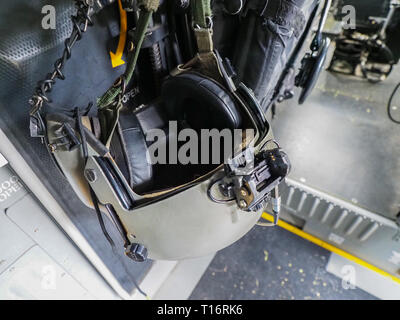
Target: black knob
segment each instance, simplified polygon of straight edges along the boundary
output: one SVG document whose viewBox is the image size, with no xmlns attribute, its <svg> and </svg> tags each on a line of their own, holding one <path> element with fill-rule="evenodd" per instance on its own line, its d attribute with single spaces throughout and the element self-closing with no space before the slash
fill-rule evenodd
<svg viewBox="0 0 400 320">
<path fill-rule="evenodd" d="M 134 244 L 130 244 L 126 249 L 125 253 L 128 257 L 137 262 L 144 262 L 147 258 L 148 253 L 146 248 L 142 245 L 141 244 L 133 243 Z"/>
<path fill-rule="evenodd" d="M 135 7 L 135 0 L 122 0 L 122 5 L 123 9 L 129 12 L 133 11 Z"/>
<path fill-rule="evenodd" d="M 176 13 L 181 13 L 185 12 L 188 8 L 190 4 L 190 0 L 175 0 L 174 5 L 175 3 L 175 10 L 178 12 Z"/>
</svg>

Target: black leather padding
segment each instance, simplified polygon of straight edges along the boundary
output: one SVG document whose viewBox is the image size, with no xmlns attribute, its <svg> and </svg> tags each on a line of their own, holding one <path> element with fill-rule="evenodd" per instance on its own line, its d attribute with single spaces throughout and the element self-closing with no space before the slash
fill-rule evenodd
<svg viewBox="0 0 400 320">
<path fill-rule="evenodd" d="M 149 155 L 144 133 L 136 116 L 133 112 L 123 107 L 120 112 L 119 121 L 111 142 L 111 151 L 112 155 L 123 175 L 127 178 L 130 185 L 135 192 L 140 193 L 144 193 L 152 185 L 153 179 L 153 170 Z"/>
<path fill-rule="evenodd" d="M 226 128 L 231 129 L 235 129 L 240 127 L 242 120 L 241 114 L 239 112 L 233 99 L 226 89 L 216 82 L 199 74 L 191 72 L 188 72 L 166 79 L 163 84 L 161 93 L 168 115 L 171 120 L 185 121 L 188 126 L 196 130 L 205 129 L 211 129 L 215 128 L 221 130 Z"/>
</svg>

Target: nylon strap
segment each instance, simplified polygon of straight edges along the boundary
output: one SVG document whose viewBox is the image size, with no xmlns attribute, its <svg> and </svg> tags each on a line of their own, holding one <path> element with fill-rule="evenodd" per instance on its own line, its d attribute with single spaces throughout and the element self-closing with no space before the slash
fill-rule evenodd
<svg viewBox="0 0 400 320">
<path fill-rule="evenodd" d="M 207 53 L 213 51 L 212 30 L 211 21 L 211 13 L 212 15 L 211 6 L 211 0 L 194 0 L 192 7 L 192 13 L 193 25 L 199 53 Z"/>
<path fill-rule="evenodd" d="M 133 42 L 134 46 L 133 50 L 129 52 L 128 59 L 128 63 L 124 74 L 125 82 L 127 85 L 132 78 L 137 62 L 139 55 L 146 33 L 149 24 L 152 16 L 153 12 L 156 11 L 159 5 L 159 0 L 140 0 L 139 4 L 142 8 L 136 29 L 134 35 Z M 99 109 L 103 109 L 111 104 L 121 92 L 121 87 L 117 86 L 113 86 L 105 93 L 98 99 L 97 104 Z"/>
<path fill-rule="evenodd" d="M 192 5 L 192 11 L 193 23 L 201 28 L 208 28 L 207 21 L 207 17 L 211 17 L 211 7 L 210 0 L 194 0 L 193 4 Z"/>
</svg>

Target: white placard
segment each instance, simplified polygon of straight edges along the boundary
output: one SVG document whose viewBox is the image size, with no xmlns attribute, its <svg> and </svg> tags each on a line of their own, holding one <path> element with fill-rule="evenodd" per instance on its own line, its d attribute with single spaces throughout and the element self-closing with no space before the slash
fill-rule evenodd
<svg viewBox="0 0 400 320">
<path fill-rule="evenodd" d="M 8 162 L 0 152 L 0 168 L 6 165 L 7 163 L 8 165 Z"/>
</svg>

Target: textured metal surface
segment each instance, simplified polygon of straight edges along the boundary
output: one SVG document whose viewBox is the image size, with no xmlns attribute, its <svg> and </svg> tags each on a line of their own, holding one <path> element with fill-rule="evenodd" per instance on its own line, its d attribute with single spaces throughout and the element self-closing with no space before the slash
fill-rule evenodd
<svg viewBox="0 0 400 320">
<path fill-rule="evenodd" d="M 400 259 L 397 257 L 400 253 L 400 230 L 398 225 L 393 221 L 368 210 L 336 197 L 293 180 L 287 179 L 286 183 L 282 185 L 281 189 L 282 197 L 282 206 L 285 212 L 289 213 L 304 221 L 303 230 L 348 252 L 367 261 L 376 266 L 396 276 L 399 276 L 400 264 Z"/>
<path fill-rule="evenodd" d="M 283 206 L 289 211 L 297 214 L 305 218 L 316 218 L 322 223 L 326 223 L 329 217 L 332 217 L 334 213 L 338 213 L 337 217 L 334 221 L 333 228 L 339 228 L 346 217 L 348 218 L 350 214 L 359 216 L 363 219 L 369 219 L 382 225 L 396 229 L 398 229 L 396 222 L 366 209 L 317 189 L 310 187 L 303 183 L 301 183 L 291 179 L 287 179 L 285 184 L 281 185 L 284 187 L 282 191 L 284 195 L 283 202 Z M 350 232 L 346 228 L 346 232 Z"/>
<path fill-rule="evenodd" d="M 126 259 L 122 252 L 116 257 L 102 233 L 95 214 L 83 205 L 51 161 L 46 150 L 39 139 L 30 139 L 29 134 L 28 102 L 33 92 L 37 81 L 43 78 L 51 69 L 54 62 L 62 53 L 64 40 L 72 29 L 69 17 L 74 11 L 73 1 L 63 0 L 21 0 L 12 2 L 6 1 L 0 2 L 0 126 L 45 185 L 67 213 L 101 258 L 128 292 L 134 289 L 133 278 L 140 280 L 149 268 L 150 264 L 135 264 Z M 85 108 L 89 101 L 93 101 L 108 88 L 122 71 L 121 68 L 112 69 L 107 49 L 107 41 L 114 36 L 113 31 L 118 29 L 118 11 L 108 7 L 94 19 L 95 27 L 91 27 L 74 49 L 65 69 L 66 81 L 58 81 L 50 95 L 54 102 L 50 105 L 58 110 L 62 109 Z M 43 30 L 41 26 L 42 15 L 41 8 L 45 5 L 55 5 L 57 17 L 57 26 L 55 30 Z M 106 221 L 111 234 L 116 240 L 119 236 L 114 228 Z"/>
</svg>

